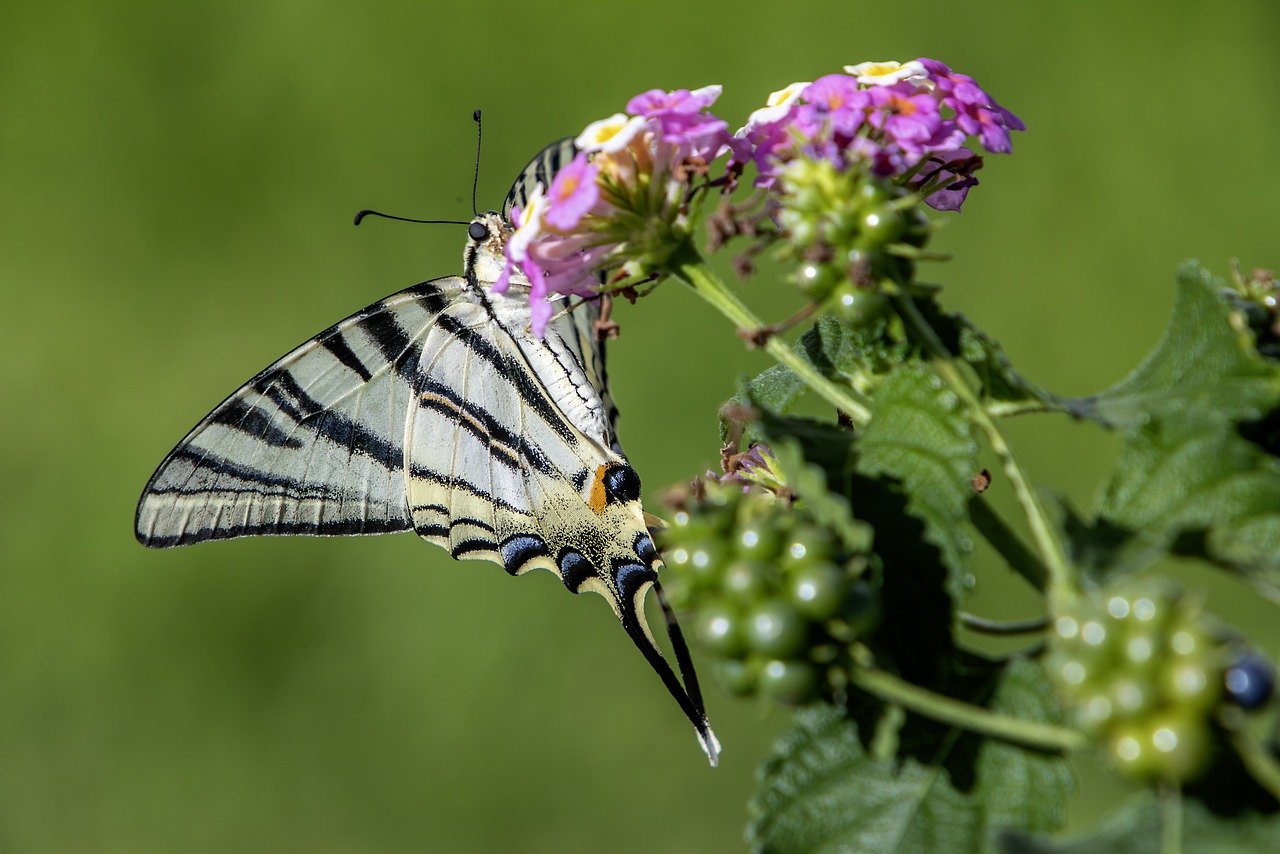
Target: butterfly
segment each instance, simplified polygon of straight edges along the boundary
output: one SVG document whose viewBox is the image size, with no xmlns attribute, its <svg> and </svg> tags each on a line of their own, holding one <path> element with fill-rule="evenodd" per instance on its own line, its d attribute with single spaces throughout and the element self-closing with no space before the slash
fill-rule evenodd
<svg viewBox="0 0 1280 854">
<path fill-rule="evenodd" d="M 461 275 L 433 279 L 384 298 L 319 333 L 256 375 L 215 408 L 170 452 L 147 483 L 136 510 L 135 534 L 144 547 L 163 548 L 238 537 L 265 535 L 362 535 L 409 531 L 448 550 L 455 559 L 488 559 L 515 576 L 537 568 L 554 571 L 572 593 L 595 592 L 607 599 L 625 630 L 688 717 L 710 762 L 716 764 L 720 746 L 708 723 L 695 671 L 677 622 L 662 597 L 656 572 L 662 566 L 640 503 L 640 481 L 616 438 L 617 411 L 608 387 L 604 345 L 596 333 L 600 299 L 567 301 L 539 339 L 530 332 L 529 282 L 517 272 L 503 295 L 489 290 L 504 268 L 504 245 L 513 232 L 510 213 L 574 156 L 572 140 L 561 140 L 540 151 L 516 178 L 500 211 L 480 212 L 469 222 Z M 650 588 L 658 591 L 680 680 L 660 651 L 645 618 L 644 603 Z"/>
</svg>

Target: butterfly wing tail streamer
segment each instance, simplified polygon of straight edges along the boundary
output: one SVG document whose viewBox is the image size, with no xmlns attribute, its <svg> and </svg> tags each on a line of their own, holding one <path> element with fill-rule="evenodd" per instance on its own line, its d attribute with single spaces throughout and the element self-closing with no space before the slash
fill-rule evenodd
<svg viewBox="0 0 1280 854">
<path fill-rule="evenodd" d="M 720 745 L 709 724 L 694 667 L 678 623 L 668 605 L 656 577 L 649 575 L 631 594 L 618 597 L 619 616 L 624 629 L 651 666 L 694 727 L 701 747 L 713 768 L 718 765 Z M 659 648 L 650 630 L 644 615 L 644 602 L 650 587 L 655 589 L 663 609 L 668 635 L 681 674 L 679 679 Z"/>
</svg>

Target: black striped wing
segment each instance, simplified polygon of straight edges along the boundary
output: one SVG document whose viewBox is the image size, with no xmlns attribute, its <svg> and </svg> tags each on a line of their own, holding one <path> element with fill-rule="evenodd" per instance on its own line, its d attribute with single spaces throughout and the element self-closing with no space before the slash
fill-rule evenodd
<svg viewBox="0 0 1280 854">
<path fill-rule="evenodd" d="M 424 342 L 416 405 L 408 413 L 406 430 L 409 509 L 418 534 L 447 548 L 455 558 L 492 559 L 514 575 L 537 566 L 563 574 L 558 557 L 563 548 L 588 549 L 594 566 L 608 566 L 615 540 L 625 535 L 624 552 L 635 562 L 634 540 L 645 529 L 639 508 L 627 508 L 627 530 L 617 529 L 609 537 L 598 531 L 607 513 L 601 497 L 591 512 L 592 485 L 605 471 L 627 467 L 613 431 L 612 412 L 599 391 L 603 379 L 603 361 L 589 332 L 597 307 L 587 303 L 552 323 L 541 340 L 528 334 L 528 298 L 481 295 L 476 300 L 462 299 L 444 311 Z"/>
<path fill-rule="evenodd" d="M 149 547 L 166 547 L 248 535 L 341 535 L 385 533 L 413 528 L 404 490 L 405 422 L 419 372 L 423 344 L 438 315 L 466 286 L 462 277 L 447 277 L 413 287 L 383 300 L 333 326 L 277 361 L 238 390 L 201 421 L 161 464 L 145 488 L 137 510 L 135 532 L 140 542 Z"/>
<path fill-rule="evenodd" d="M 548 187 L 557 172 L 571 161 L 578 152 L 572 137 L 567 137 L 552 142 L 536 154 L 524 168 L 511 187 L 505 199 L 501 212 L 504 218 L 510 221 L 512 209 L 516 207 L 523 208 L 527 206 L 528 199 L 538 185 Z"/>
</svg>

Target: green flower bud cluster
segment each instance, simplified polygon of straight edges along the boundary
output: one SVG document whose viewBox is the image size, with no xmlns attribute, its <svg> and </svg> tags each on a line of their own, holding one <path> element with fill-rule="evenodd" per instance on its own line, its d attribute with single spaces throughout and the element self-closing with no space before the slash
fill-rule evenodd
<svg viewBox="0 0 1280 854">
<path fill-rule="evenodd" d="M 799 158 L 788 164 L 779 177 L 781 208 L 777 217 L 788 238 L 781 252 L 798 265 L 792 281 L 813 301 L 827 301 L 851 323 L 864 322 L 882 313 L 887 304 L 878 289 L 884 278 L 906 284 L 915 274 L 911 255 L 928 241 L 929 225 L 914 196 L 901 187 L 857 169 L 838 170 L 829 160 Z"/>
<path fill-rule="evenodd" d="M 1174 585 L 1148 580 L 1127 582 L 1080 601 L 1056 619 L 1045 667 L 1080 728 L 1109 747 L 1113 763 L 1125 774 L 1138 779 L 1177 781 L 1192 780 L 1207 764 L 1213 739 L 1212 717 L 1223 696 L 1224 674 L 1231 660 L 1226 636 L 1200 610 L 1199 604 Z"/>
<path fill-rule="evenodd" d="M 676 513 L 673 524 L 659 535 L 670 574 L 663 582 L 672 606 L 689 617 L 693 643 L 713 658 L 713 668 L 728 691 L 741 696 L 757 694 L 788 704 L 800 704 L 826 695 L 843 682 L 838 669 L 848 667 L 849 645 L 868 630 L 878 614 L 876 593 L 867 578 L 865 557 L 846 554 L 833 534 L 778 497 L 760 490 L 712 484 L 704 500 Z"/>
<path fill-rule="evenodd" d="M 1233 311 L 1233 321 L 1238 328 L 1248 328 L 1253 335 L 1255 345 L 1260 353 L 1267 358 L 1280 359 L 1280 286 L 1274 272 L 1269 270 L 1254 270 L 1246 277 L 1238 270 L 1234 270 L 1233 287 L 1223 293 Z"/>
</svg>

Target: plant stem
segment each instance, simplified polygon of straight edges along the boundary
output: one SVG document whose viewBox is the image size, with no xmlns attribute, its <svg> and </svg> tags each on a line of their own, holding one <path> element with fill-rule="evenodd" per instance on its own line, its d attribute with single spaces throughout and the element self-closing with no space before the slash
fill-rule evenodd
<svg viewBox="0 0 1280 854">
<path fill-rule="evenodd" d="M 1241 729 L 1232 733 L 1231 740 L 1244 765 L 1256 782 L 1264 788 L 1274 797 L 1280 800 L 1280 765 L 1263 742 L 1247 730 Z"/>
<path fill-rule="evenodd" d="M 1030 721 L 998 713 L 935 693 L 887 672 L 872 668 L 854 667 L 851 672 L 851 682 L 863 690 L 886 702 L 895 703 L 919 714 L 975 732 L 1051 752 L 1067 752 L 1083 748 L 1088 742 L 1081 733 L 1063 727 Z"/>
<path fill-rule="evenodd" d="M 1161 854 L 1181 854 L 1182 848 L 1182 800 L 1180 791 L 1175 785 L 1160 789 L 1159 798 L 1161 817 Z"/>
<path fill-rule="evenodd" d="M 703 299 L 741 329 L 749 330 L 761 328 L 764 324 L 724 284 L 693 246 L 687 245 L 676 251 L 670 259 L 671 271 L 687 284 Z M 775 336 L 768 338 L 763 348 L 772 358 L 792 371 L 819 395 L 850 416 L 856 426 L 866 426 L 871 416 L 868 402 L 856 391 L 836 385 L 781 340 Z"/>
<path fill-rule="evenodd" d="M 1044 565 L 1038 558 L 994 510 L 984 498 L 975 495 L 968 503 L 969 519 L 976 529 L 1000 555 L 1013 570 L 1039 591 L 1045 590 L 1048 573 Z"/>
<path fill-rule="evenodd" d="M 904 321 L 919 335 L 926 349 L 933 357 L 934 368 L 965 405 L 972 419 L 986 437 L 993 451 L 1001 461 L 1003 470 L 1013 486 L 1014 492 L 1025 513 L 1032 535 L 1048 574 L 1048 590 L 1051 609 L 1074 593 L 1075 585 L 1065 550 L 1015 455 L 979 398 L 958 369 L 954 359 L 909 295 L 901 294 L 894 297 L 894 303 Z"/>
<path fill-rule="evenodd" d="M 1027 634 L 1040 632 L 1047 628 L 1049 622 L 1044 618 L 1033 618 L 1011 621 L 995 621 L 977 616 L 961 610 L 958 614 L 959 622 L 963 627 L 972 631 L 995 636 L 1005 636 Z"/>
</svg>

